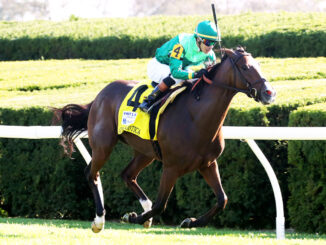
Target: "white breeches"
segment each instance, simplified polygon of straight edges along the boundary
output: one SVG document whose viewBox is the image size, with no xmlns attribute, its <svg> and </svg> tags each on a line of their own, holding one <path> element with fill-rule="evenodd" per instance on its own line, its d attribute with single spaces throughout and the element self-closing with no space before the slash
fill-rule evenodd
<svg viewBox="0 0 326 245">
<path fill-rule="evenodd" d="M 165 78 L 170 75 L 171 73 L 170 68 L 168 65 L 160 63 L 155 57 L 149 61 L 147 68 L 148 77 L 153 81 L 157 83 L 160 83 Z M 184 81 L 184 80 L 174 78 L 171 74 L 171 76 L 171 78 L 173 78 L 177 84 Z M 192 82 L 198 79 L 190 79 L 192 80 L 187 80 L 191 82 Z M 187 71 L 191 71 L 190 69 Z"/>
</svg>

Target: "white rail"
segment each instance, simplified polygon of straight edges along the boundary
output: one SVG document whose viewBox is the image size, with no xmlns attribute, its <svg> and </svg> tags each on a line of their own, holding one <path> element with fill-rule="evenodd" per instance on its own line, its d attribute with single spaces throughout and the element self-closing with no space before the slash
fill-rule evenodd
<svg viewBox="0 0 326 245">
<path fill-rule="evenodd" d="M 266 140 L 326 140 L 326 127 L 252 127 L 248 126 L 244 127 L 236 126 L 223 126 L 223 133 L 225 139 L 243 139 Z M 32 139 L 36 139 L 59 138 L 61 133 L 61 126 L 14 126 L 0 125 L 0 138 L 15 138 Z M 84 132 L 80 137 L 87 137 L 87 132 Z"/>
<path fill-rule="evenodd" d="M 283 202 L 280 187 L 275 174 L 270 164 L 254 140 L 326 140 L 326 127 L 247 127 L 225 126 L 223 128 L 224 139 L 238 139 L 245 140 L 253 151 L 263 166 L 267 174 L 272 185 L 276 206 L 276 210 L 277 214 L 276 219 L 276 235 L 277 239 L 285 239 L 285 229 L 284 225 L 285 221 L 284 215 Z M 12 126 L 0 125 L 0 138 L 12 138 L 35 139 L 40 139 L 59 138 L 61 133 L 61 126 Z M 91 161 L 91 157 L 87 150 L 80 139 L 83 137 L 87 137 L 87 132 L 83 132 L 74 142 L 88 165 Z M 102 202 L 103 202 L 103 192 L 100 190 Z"/>
</svg>

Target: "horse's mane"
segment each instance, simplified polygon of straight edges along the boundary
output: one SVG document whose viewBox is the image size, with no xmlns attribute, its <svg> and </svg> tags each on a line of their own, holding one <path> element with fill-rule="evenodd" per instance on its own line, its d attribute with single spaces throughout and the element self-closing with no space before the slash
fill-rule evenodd
<svg viewBox="0 0 326 245">
<path fill-rule="evenodd" d="M 224 53 L 220 62 L 215 64 L 215 66 L 214 64 L 210 70 L 209 70 L 208 74 L 208 78 L 210 79 L 214 78 L 212 77 L 214 76 L 221 65 L 227 58 L 228 56 Z"/>
<path fill-rule="evenodd" d="M 228 56 L 225 51 L 226 50 L 230 50 L 235 52 L 242 53 L 242 54 L 246 53 L 245 48 L 241 46 L 239 46 L 235 48 L 237 49 L 230 49 L 224 48 L 221 50 L 219 50 L 223 52 L 223 55 L 220 62 L 214 65 L 209 69 L 208 76 L 209 79 L 213 79 L 214 76 L 220 67 L 223 62 L 228 58 Z M 200 83 L 196 86 L 192 92 L 194 93 L 196 99 L 199 99 L 200 93 L 200 92 L 205 84 L 206 84 L 202 79 Z M 189 84 L 190 89 L 192 87 L 192 83 L 191 85 Z"/>
<path fill-rule="evenodd" d="M 236 49 L 228 49 L 224 48 L 221 50 L 219 51 L 223 53 L 223 55 L 220 62 L 216 64 L 213 66 L 212 67 L 209 71 L 208 76 L 209 79 L 212 79 L 214 75 L 215 75 L 220 66 L 228 57 L 226 53 L 225 54 L 225 50 L 230 50 L 240 53 L 246 53 L 245 48 L 241 46 L 237 46 L 239 47 L 236 47 Z"/>
</svg>

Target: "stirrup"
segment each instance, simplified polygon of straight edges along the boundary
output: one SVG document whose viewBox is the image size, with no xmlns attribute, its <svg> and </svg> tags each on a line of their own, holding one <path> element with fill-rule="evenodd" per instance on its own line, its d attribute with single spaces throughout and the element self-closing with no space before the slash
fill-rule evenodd
<svg viewBox="0 0 326 245">
<path fill-rule="evenodd" d="M 155 106 L 161 103 L 164 97 L 161 98 L 156 101 L 146 109 L 146 112 L 144 107 L 144 110 L 141 109 L 143 108 L 139 108 L 143 111 L 147 113 L 150 113 Z"/>
<path fill-rule="evenodd" d="M 153 104 L 146 108 L 145 107 L 143 111 L 149 114 L 153 108 L 155 104 L 154 102 Z"/>
<path fill-rule="evenodd" d="M 144 101 L 141 105 L 140 104 L 138 108 L 142 111 L 148 113 L 150 108 L 152 107 L 150 106 L 149 108 L 147 104 L 149 103 L 146 103 L 146 105 L 142 106 L 143 103 L 145 103 Z"/>
<path fill-rule="evenodd" d="M 157 101 L 164 92 L 160 91 L 158 85 L 157 85 L 144 101 L 137 107 L 144 112 L 149 113 L 153 107 L 153 106 L 157 104 Z"/>
</svg>

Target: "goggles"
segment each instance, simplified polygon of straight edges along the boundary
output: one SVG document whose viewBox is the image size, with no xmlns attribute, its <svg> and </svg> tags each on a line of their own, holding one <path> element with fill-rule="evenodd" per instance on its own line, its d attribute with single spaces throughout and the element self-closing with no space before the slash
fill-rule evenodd
<svg viewBox="0 0 326 245">
<path fill-rule="evenodd" d="M 217 42 L 218 41 L 214 41 L 206 39 L 201 39 L 202 43 L 207 46 L 215 46 Z"/>
</svg>

